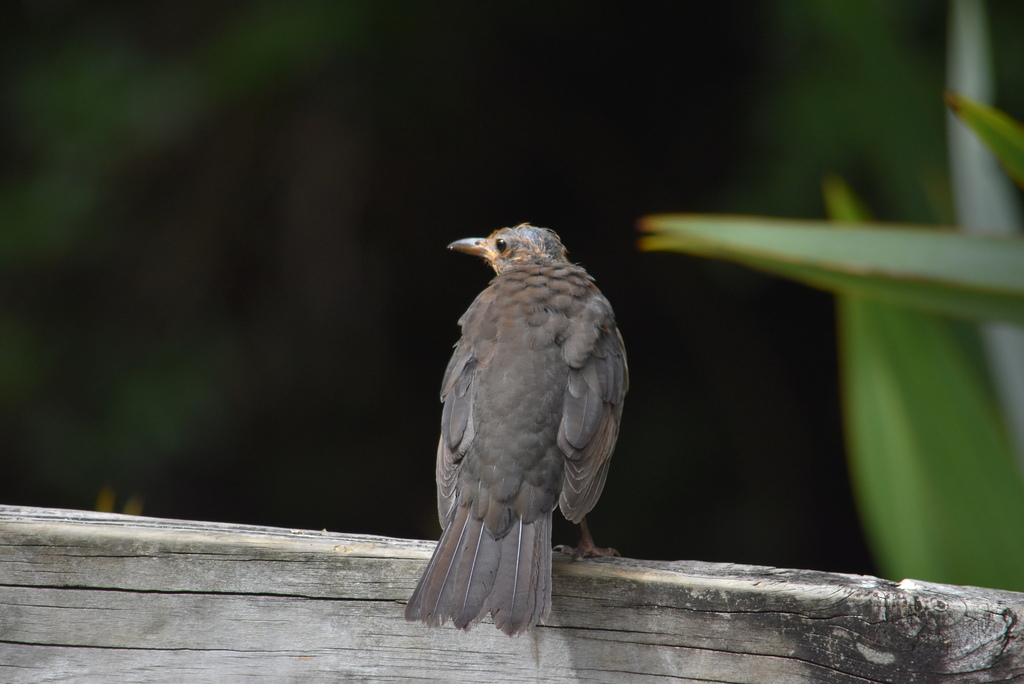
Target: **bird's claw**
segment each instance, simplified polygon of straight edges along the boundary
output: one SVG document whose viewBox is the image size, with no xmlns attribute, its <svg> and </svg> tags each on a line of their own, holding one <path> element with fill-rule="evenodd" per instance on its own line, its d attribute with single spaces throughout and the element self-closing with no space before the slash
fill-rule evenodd
<svg viewBox="0 0 1024 684">
<path fill-rule="evenodd" d="M 584 558 L 621 556 L 619 551 L 610 547 L 598 547 L 591 544 L 582 544 L 575 547 L 567 545 L 558 545 L 553 548 L 553 552 L 566 554 L 572 556 L 572 561 L 578 561 Z"/>
<path fill-rule="evenodd" d="M 561 553 L 569 553 L 574 561 L 578 561 L 584 558 L 591 557 L 601 557 L 618 556 L 622 555 L 615 549 L 610 547 L 605 548 L 596 546 L 590 533 L 588 524 L 585 517 L 579 520 L 581 534 L 579 544 L 574 548 L 563 545 L 556 546 L 554 550 Z"/>
</svg>

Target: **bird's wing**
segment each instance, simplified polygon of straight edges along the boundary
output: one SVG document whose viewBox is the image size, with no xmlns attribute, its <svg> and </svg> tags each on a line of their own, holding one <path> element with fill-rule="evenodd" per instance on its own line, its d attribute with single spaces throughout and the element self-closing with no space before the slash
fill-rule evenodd
<svg viewBox="0 0 1024 684">
<path fill-rule="evenodd" d="M 476 361 L 472 353 L 460 342 L 451 358 L 442 383 L 441 399 L 444 404 L 442 416 L 441 436 L 439 440 L 436 469 L 439 520 L 446 528 L 455 503 L 458 467 L 475 436 L 473 416 L 473 389 L 476 367 Z"/>
<path fill-rule="evenodd" d="M 561 422 L 558 435 L 558 444 L 566 455 L 566 460 L 560 506 L 565 517 L 576 523 L 592 509 L 603 489 L 611 456 L 617 437 L 624 396 L 628 388 L 628 367 L 622 338 L 609 315 L 606 324 L 596 328 L 597 335 L 588 354 L 577 353 L 577 359 L 567 358 L 570 366 Z"/>
</svg>

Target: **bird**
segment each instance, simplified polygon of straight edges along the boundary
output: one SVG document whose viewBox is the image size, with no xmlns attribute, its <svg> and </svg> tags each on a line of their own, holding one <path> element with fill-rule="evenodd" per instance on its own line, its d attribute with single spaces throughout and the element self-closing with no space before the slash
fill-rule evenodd
<svg viewBox="0 0 1024 684">
<path fill-rule="evenodd" d="M 438 514 L 443 533 L 406 607 L 405 619 L 437 626 L 450 622 L 465 630 L 490 613 L 494 626 L 511 636 L 535 627 L 549 615 L 551 605 L 552 513 L 557 506 L 571 522 L 580 523 L 581 537 L 573 558 L 619 554 L 595 545 L 584 517 L 600 498 L 607 477 L 629 382 L 626 353 L 611 305 L 582 266 L 571 263 L 556 232 L 525 223 L 496 230 L 487 237 L 456 240 L 448 249 L 481 257 L 496 274 L 460 319 L 461 335 L 442 379 L 442 429 L 437 451 L 436 474 Z"/>
</svg>

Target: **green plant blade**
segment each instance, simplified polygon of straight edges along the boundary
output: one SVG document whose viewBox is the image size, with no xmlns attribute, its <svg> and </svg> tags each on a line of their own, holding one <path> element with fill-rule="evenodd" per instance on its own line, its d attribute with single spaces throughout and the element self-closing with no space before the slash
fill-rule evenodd
<svg viewBox="0 0 1024 684">
<path fill-rule="evenodd" d="M 1024 221 L 1017 192 L 1010 177 L 1003 173 L 1024 157 L 1024 131 L 1007 117 L 989 106 L 994 97 L 994 84 L 986 5 L 984 0 L 953 0 L 950 4 L 947 71 L 947 101 L 952 105 L 946 119 L 950 178 L 957 223 L 966 233 L 996 235 L 1024 236 Z M 1024 474 L 1024 328 L 1000 322 L 991 322 L 983 325 L 980 331 L 991 380 L 1016 454 L 1018 469 Z M 997 163 L 995 154 L 1002 147 L 1003 168 Z M 1008 135 L 997 134 L 1002 127 Z M 988 130 L 987 140 L 981 136 Z"/>
<path fill-rule="evenodd" d="M 838 293 L 872 296 L 887 302 L 970 319 L 997 319 L 1024 325 L 1024 239 L 970 236 L 909 226 L 849 223 L 841 231 L 828 222 L 694 215 L 656 215 L 643 218 L 641 228 L 652 234 L 641 238 L 641 249 L 677 251 L 702 256 L 729 260 Z"/>
<path fill-rule="evenodd" d="M 1016 473 L 1000 420 L 978 364 L 965 351 L 964 340 L 945 318 L 857 295 L 837 296 L 837 320 L 849 466 L 862 520 L 877 561 L 884 575 L 1007 588 L 1024 588 L 1024 532 L 1024 484 Z M 827 177 L 823 189 L 828 214 L 842 224 L 869 219 L 871 213 L 840 178 Z"/>
<path fill-rule="evenodd" d="M 947 91 L 945 95 L 945 102 L 959 118 L 976 133 L 997 158 L 1017 184 L 1024 188 L 1024 126 L 1006 114 L 997 109 L 977 102 L 963 95 Z"/>
<path fill-rule="evenodd" d="M 844 225 L 851 223 L 861 223 L 873 220 L 873 215 L 866 205 L 853 191 L 842 178 L 834 174 L 827 174 L 823 181 L 823 195 L 829 216 L 832 220 Z"/>
<path fill-rule="evenodd" d="M 925 313 L 853 295 L 838 298 L 838 311 L 846 426 L 851 473 L 865 528 L 883 574 L 893 578 L 912 577 L 935 581 L 1024 590 L 1024 486 L 1013 464 L 996 410 L 974 365 L 964 353 L 948 322 Z"/>
</svg>

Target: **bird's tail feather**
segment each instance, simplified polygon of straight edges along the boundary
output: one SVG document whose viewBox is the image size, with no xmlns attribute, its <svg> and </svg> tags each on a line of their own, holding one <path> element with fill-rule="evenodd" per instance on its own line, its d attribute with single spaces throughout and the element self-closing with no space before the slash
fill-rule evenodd
<svg viewBox="0 0 1024 684">
<path fill-rule="evenodd" d="M 501 541 L 501 560 L 489 601 L 489 607 L 496 627 L 509 634 L 514 634 L 543 620 L 550 612 L 551 590 L 551 556 L 552 550 L 550 540 L 551 515 L 547 514 L 531 523 L 525 523 L 520 519 Z"/>
<path fill-rule="evenodd" d="M 406 608 L 406 619 L 437 626 L 450 619 L 457 627 L 466 628 L 490 611 L 496 626 L 511 635 L 533 626 L 546 617 L 550 609 L 551 581 L 551 514 L 544 515 L 530 524 L 518 519 L 504 536 L 495 539 L 482 522 L 470 514 L 470 506 L 457 508 L 454 518 L 445 531 Z"/>
</svg>

